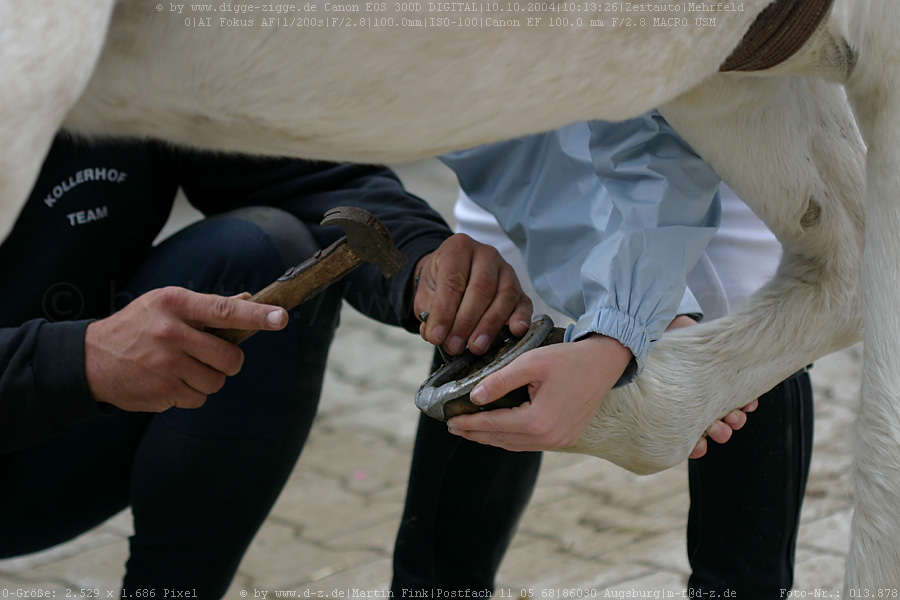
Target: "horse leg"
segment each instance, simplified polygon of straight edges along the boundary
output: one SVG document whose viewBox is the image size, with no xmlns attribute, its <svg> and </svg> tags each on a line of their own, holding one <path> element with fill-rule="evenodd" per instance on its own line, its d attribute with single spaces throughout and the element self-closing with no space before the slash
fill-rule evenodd
<svg viewBox="0 0 900 600">
<path fill-rule="evenodd" d="M 900 42 L 894 32 L 900 20 L 900 6 L 892 0 L 873 0 L 866 3 L 847 3 L 841 6 L 848 26 L 848 37 L 858 50 L 859 59 L 847 86 L 849 97 L 868 148 L 866 236 L 862 276 L 863 304 L 866 324 L 860 408 L 856 428 L 853 470 L 854 511 L 845 585 L 845 596 L 852 590 L 874 591 L 900 588 L 900 413 L 900 346 L 900 315 L 897 310 L 897 286 L 900 281 L 900 209 L 896 200 L 900 185 L 900 72 Z"/>
<path fill-rule="evenodd" d="M 756 294 L 748 307 L 717 321 L 667 334 L 651 352 L 644 372 L 634 383 L 611 393 L 573 451 L 604 457 L 630 470 L 645 473 L 667 468 L 683 460 L 709 424 L 772 388 L 775 384 L 819 357 L 857 341 L 861 328 L 857 276 L 863 237 L 864 150 L 842 88 L 823 80 L 781 76 L 761 78 L 718 76 L 661 110 L 672 124 L 774 231 L 784 246 L 784 257 L 775 278 Z"/>
</svg>

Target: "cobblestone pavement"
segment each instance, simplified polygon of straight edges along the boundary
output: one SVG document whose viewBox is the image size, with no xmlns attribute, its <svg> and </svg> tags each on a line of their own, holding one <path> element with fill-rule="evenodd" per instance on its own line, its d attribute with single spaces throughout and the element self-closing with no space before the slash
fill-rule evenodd
<svg viewBox="0 0 900 600">
<path fill-rule="evenodd" d="M 417 415 L 412 399 L 427 370 L 432 349 L 414 336 L 369 322 L 347 307 L 332 351 L 320 413 L 309 442 L 281 497 L 245 557 L 227 598 L 274 596 L 277 591 L 354 593 L 383 592 L 389 584 L 392 545 L 401 513 Z M 583 589 L 614 592 L 683 593 L 688 572 L 684 534 L 688 501 L 685 465 L 650 477 L 637 477 L 594 457 L 547 454 L 536 492 L 499 574 L 499 594 L 517 598 L 521 590 L 533 590 L 535 597 L 563 597 L 563 590 Z M 840 588 L 850 525 L 849 471 L 852 427 L 861 351 L 858 346 L 820 360 L 813 371 L 816 400 L 816 443 L 798 543 L 796 589 L 812 595 L 817 590 L 830 592 Z M 0 561 L 0 597 L 14 596 L 17 591 L 51 590 L 64 599 L 67 590 L 100 589 L 102 598 L 119 587 L 131 528 L 130 515 L 126 512 L 80 538 L 51 550 L 21 558 Z M 454 196 L 446 173 L 428 162 L 399 169 L 411 188 L 446 210 Z"/>
</svg>

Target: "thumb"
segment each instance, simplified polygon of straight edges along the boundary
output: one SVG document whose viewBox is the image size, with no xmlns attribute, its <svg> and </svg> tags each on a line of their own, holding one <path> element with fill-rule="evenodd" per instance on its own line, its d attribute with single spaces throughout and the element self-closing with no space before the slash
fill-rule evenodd
<svg viewBox="0 0 900 600">
<path fill-rule="evenodd" d="M 484 405 L 495 401 L 515 390 L 532 383 L 535 379 L 533 370 L 528 368 L 528 361 L 520 360 L 524 357 L 519 357 L 507 366 L 484 378 L 470 393 L 470 400 L 477 405 Z"/>
</svg>

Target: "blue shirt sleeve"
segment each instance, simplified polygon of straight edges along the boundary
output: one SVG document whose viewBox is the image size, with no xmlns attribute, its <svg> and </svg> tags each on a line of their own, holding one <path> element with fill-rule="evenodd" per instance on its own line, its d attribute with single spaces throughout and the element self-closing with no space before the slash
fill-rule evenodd
<svg viewBox="0 0 900 600">
<path fill-rule="evenodd" d="M 446 155 L 441 159 L 455 171 L 464 190 L 473 200 L 494 214 L 501 226 L 521 250 L 536 289 L 549 304 L 577 320 L 566 335 L 569 342 L 595 332 L 613 337 L 631 350 L 636 360 L 633 376 L 642 370 L 649 350 L 690 297 L 685 284 L 686 276 L 715 232 L 719 219 L 718 192 L 719 178 L 656 112 L 621 123 L 594 122 L 573 124 L 554 131 Z"/>
</svg>

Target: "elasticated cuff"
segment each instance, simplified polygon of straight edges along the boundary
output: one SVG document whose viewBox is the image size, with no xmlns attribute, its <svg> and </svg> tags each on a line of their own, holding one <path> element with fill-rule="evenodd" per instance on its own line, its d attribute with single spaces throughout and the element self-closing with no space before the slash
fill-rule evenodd
<svg viewBox="0 0 900 600">
<path fill-rule="evenodd" d="M 649 333 L 644 325 L 636 321 L 632 316 L 613 309 L 604 309 L 598 312 L 586 314 L 579 319 L 574 325 L 570 325 L 566 333 L 564 342 L 572 342 L 594 333 L 608 336 L 617 340 L 633 352 L 634 357 L 615 386 L 618 387 L 632 381 L 643 369 L 651 344 Z"/>
</svg>

